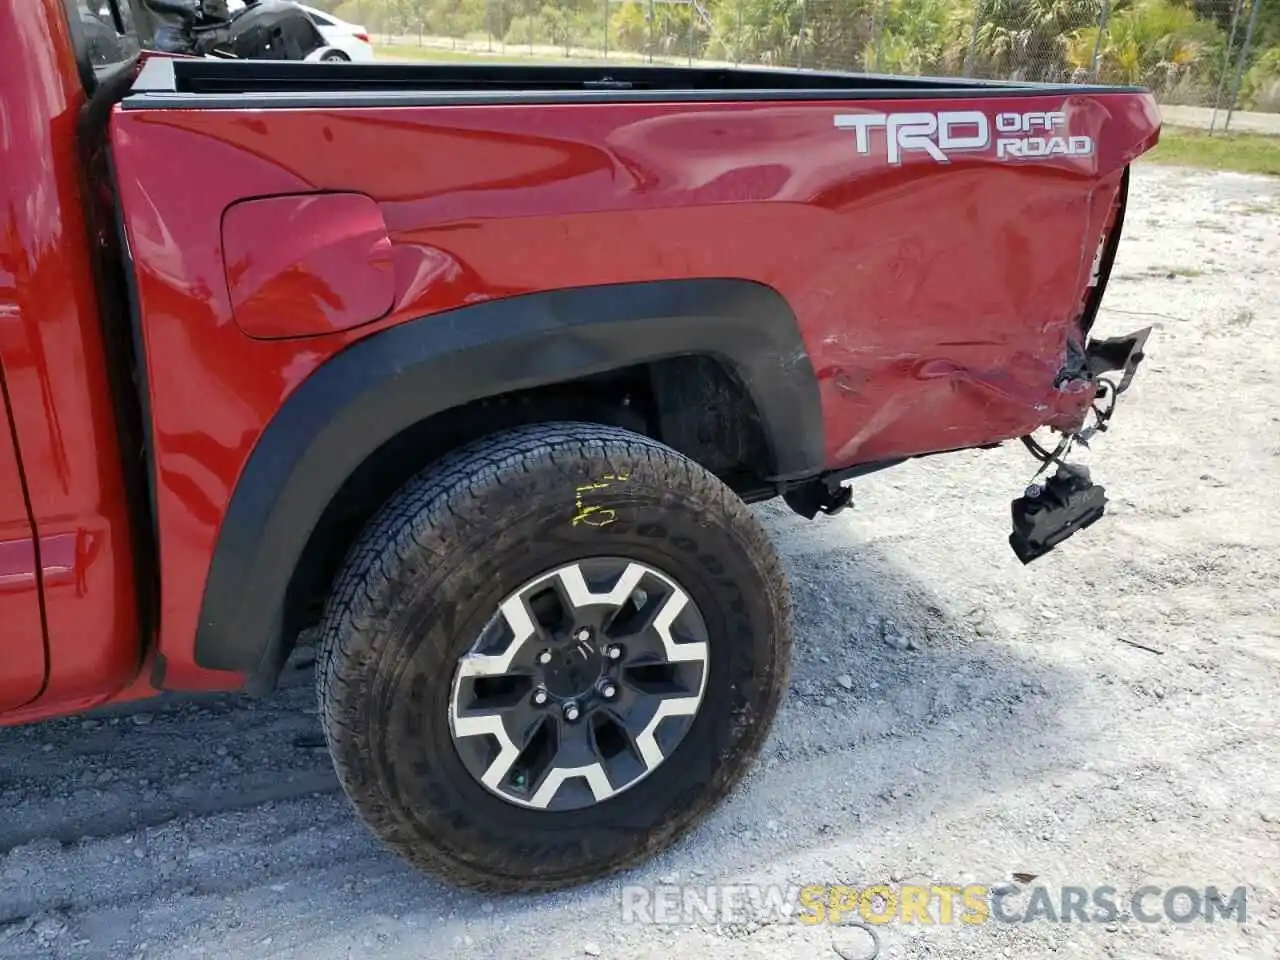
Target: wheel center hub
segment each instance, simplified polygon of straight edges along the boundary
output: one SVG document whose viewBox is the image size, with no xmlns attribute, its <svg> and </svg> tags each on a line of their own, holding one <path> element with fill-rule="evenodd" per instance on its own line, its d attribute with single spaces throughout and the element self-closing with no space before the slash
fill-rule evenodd
<svg viewBox="0 0 1280 960">
<path fill-rule="evenodd" d="M 551 695 L 561 698 L 575 698 L 587 694 L 602 674 L 605 660 L 597 645 L 589 640 L 572 639 L 572 634 L 570 639 L 552 651 L 552 660 L 543 667 L 543 683 Z"/>
</svg>

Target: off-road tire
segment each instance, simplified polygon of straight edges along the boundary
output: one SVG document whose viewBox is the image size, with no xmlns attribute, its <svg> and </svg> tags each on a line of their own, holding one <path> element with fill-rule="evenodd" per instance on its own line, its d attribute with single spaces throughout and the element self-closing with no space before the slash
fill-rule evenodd
<svg viewBox="0 0 1280 960">
<path fill-rule="evenodd" d="M 415 866 L 461 886 L 502 891 L 549 889 L 578 884 L 635 864 L 670 846 L 719 803 L 743 775 L 765 740 L 786 685 L 791 643 L 789 588 L 767 534 L 744 503 L 717 478 L 678 452 L 639 434 L 595 424 L 564 422 L 511 429 L 459 449 L 418 475 L 384 506 L 352 548 L 329 599 L 320 632 L 316 679 L 324 729 L 341 785 L 363 821 L 391 850 Z M 558 565 L 598 554 L 627 557 L 663 570 L 680 582 L 701 611 L 709 636 L 706 690 L 698 712 L 672 756 L 634 786 L 586 809 L 560 813 L 517 806 L 490 792 L 465 769 L 451 736 L 448 712 L 454 668 L 504 598 L 523 583 Z M 587 505 L 578 489 L 600 483 Z"/>
</svg>

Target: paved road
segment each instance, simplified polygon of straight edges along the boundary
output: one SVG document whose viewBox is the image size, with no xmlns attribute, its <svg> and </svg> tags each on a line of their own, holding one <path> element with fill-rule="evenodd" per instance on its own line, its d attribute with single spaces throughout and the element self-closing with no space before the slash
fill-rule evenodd
<svg viewBox="0 0 1280 960">
<path fill-rule="evenodd" d="M 1174 126 L 1187 127 L 1208 130 L 1211 125 L 1214 112 L 1212 108 L 1188 106 L 1163 105 L 1160 110 L 1165 123 Z M 1280 113 L 1238 112 L 1231 114 L 1229 131 L 1256 133 L 1280 136 Z M 1227 120 L 1227 114 L 1224 110 L 1218 112 L 1215 129 L 1222 130 Z"/>
</svg>

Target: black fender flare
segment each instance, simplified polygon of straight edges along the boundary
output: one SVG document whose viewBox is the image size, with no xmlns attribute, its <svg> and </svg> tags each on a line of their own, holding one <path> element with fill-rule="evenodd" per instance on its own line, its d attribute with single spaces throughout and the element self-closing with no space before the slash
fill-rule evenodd
<svg viewBox="0 0 1280 960">
<path fill-rule="evenodd" d="M 244 467 L 224 516 L 207 576 L 195 641 L 195 662 L 202 668 L 245 673 L 249 690 L 265 690 L 274 684 L 283 650 L 286 596 L 291 577 L 314 529 L 335 494 L 365 459 L 397 434 L 428 417 L 472 401 L 680 355 L 709 354 L 724 362 L 739 378 L 756 405 L 769 451 L 768 479 L 778 481 L 813 476 L 824 468 L 825 448 L 818 382 L 794 315 L 784 297 L 768 286 L 740 279 L 696 279 L 595 286 L 521 295 L 464 307 L 402 323 L 356 341 L 320 366 L 291 393 L 267 426 Z"/>
</svg>

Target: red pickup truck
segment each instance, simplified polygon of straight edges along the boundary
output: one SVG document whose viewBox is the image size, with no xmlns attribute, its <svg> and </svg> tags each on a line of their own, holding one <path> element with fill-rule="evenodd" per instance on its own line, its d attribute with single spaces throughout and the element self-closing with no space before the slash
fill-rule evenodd
<svg viewBox="0 0 1280 960">
<path fill-rule="evenodd" d="M 1052 476 L 1013 498 L 1011 545 L 1025 564 L 1101 516 L 1106 497 L 1065 450 L 1105 425 L 1141 358 L 1147 331 L 1108 340 L 1089 337 L 1121 234 L 1130 163 L 1157 141 L 1158 110 L 1144 91 L 784 71 L 602 66 L 345 65 L 178 56 L 151 51 L 144 0 L 101 0 L 118 44 L 88 44 L 82 0 L 23 0 L 0 6 L 0 719 L 14 725 L 169 691 L 270 691 L 300 636 L 316 642 L 320 712 L 339 779 L 359 815 L 397 854 L 459 883 L 501 889 L 565 886 L 635 862 L 671 844 L 731 788 L 760 747 L 784 690 L 791 641 L 787 581 L 750 503 L 778 497 L 809 519 L 847 506 L 851 478 L 919 456 L 1021 440 Z"/>
</svg>

